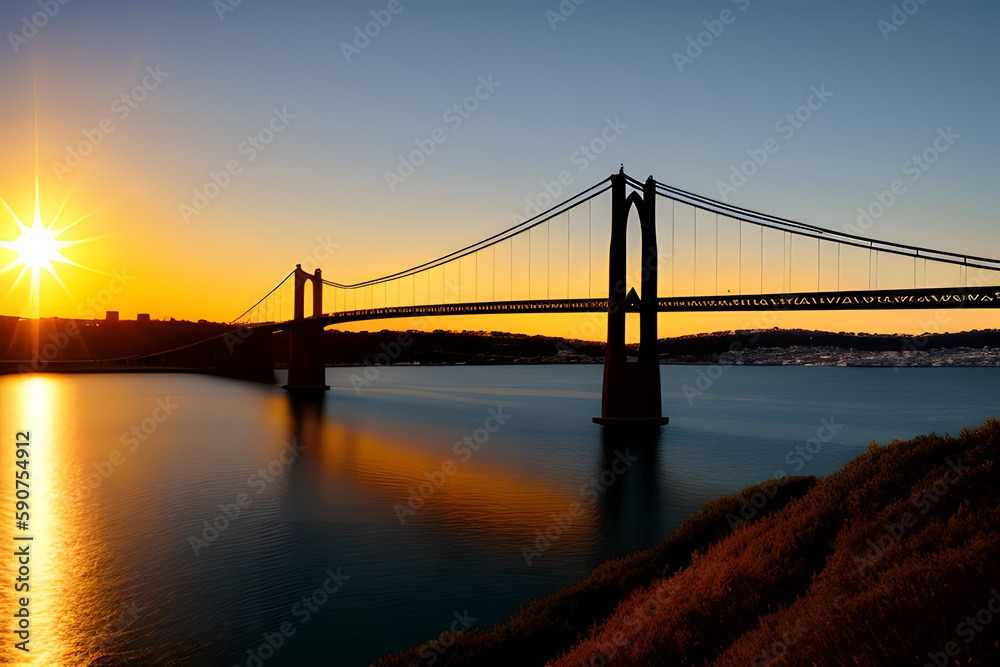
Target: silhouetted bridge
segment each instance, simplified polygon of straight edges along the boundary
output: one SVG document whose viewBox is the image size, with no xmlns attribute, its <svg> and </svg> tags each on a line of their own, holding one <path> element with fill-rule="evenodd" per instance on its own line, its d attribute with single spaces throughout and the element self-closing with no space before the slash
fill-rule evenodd
<svg viewBox="0 0 1000 667">
<path fill-rule="evenodd" d="M 324 280 L 320 268 L 309 274 L 299 266 L 234 322 L 239 330 L 197 345 L 114 362 L 128 367 L 197 368 L 223 375 L 273 382 L 272 334 L 288 330 L 290 339 L 287 389 L 298 391 L 326 390 L 322 330 L 339 324 L 367 320 L 452 316 L 551 313 L 606 313 L 608 328 L 601 423 L 662 423 L 657 343 L 657 314 L 685 312 L 876 310 L 1000 307 L 1000 287 L 994 271 L 1000 270 L 998 260 L 870 239 L 748 210 L 672 188 L 650 178 L 642 183 L 621 172 L 505 231 L 424 264 L 358 284 L 340 284 Z M 633 213 L 640 227 L 638 270 L 628 274 L 626 230 Z M 639 350 L 633 361 L 625 354 L 625 321 L 627 313 L 639 313 Z M 611 230 L 594 232 L 594 203 L 604 204 Z M 657 220 L 657 202 L 669 204 L 670 214 Z M 312 289 L 312 315 L 305 316 L 306 289 Z M 322 308 L 327 296 L 332 310 Z M 292 313 L 283 313 L 290 300 Z"/>
</svg>

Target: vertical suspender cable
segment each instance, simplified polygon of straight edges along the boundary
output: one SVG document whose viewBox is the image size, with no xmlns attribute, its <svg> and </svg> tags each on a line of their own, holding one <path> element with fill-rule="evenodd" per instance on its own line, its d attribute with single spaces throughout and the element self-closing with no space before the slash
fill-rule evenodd
<svg viewBox="0 0 1000 667">
<path fill-rule="evenodd" d="M 671 297 L 676 296 L 675 291 L 675 263 L 677 255 L 675 241 L 676 236 L 675 233 L 676 201 L 677 200 L 671 199 L 672 205 L 671 228 Z"/>
<path fill-rule="evenodd" d="M 714 290 L 716 295 L 718 295 L 718 284 L 719 262 L 719 226 L 718 213 L 716 213 L 715 218 L 715 282 L 715 286 Z"/>
<path fill-rule="evenodd" d="M 872 284 L 871 286 L 872 280 L 871 281 L 872 274 L 872 248 L 869 244 L 869 260 L 868 283 L 868 289 L 871 290 Z"/>
</svg>

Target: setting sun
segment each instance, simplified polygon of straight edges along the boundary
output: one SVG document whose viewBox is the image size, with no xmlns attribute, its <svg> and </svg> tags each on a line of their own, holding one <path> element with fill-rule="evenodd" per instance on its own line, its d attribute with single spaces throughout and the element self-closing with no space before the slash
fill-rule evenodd
<svg viewBox="0 0 1000 667">
<path fill-rule="evenodd" d="M 12 286 L 11 291 L 26 274 L 30 274 L 31 288 L 31 308 L 38 311 L 40 278 L 42 270 L 49 272 L 59 285 L 68 292 L 67 288 L 56 272 L 53 263 L 62 263 L 86 269 L 87 268 L 61 254 L 63 249 L 92 239 L 72 241 L 59 240 L 59 237 L 87 216 L 82 217 L 57 231 L 55 225 L 62 211 L 62 206 L 47 226 L 42 222 L 37 180 L 36 179 L 34 216 L 30 226 L 23 223 L 5 201 L 0 200 L 12 217 L 21 234 L 12 241 L 0 241 L 0 249 L 13 252 L 15 256 L 0 273 L 21 267 L 20 273 Z"/>
</svg>

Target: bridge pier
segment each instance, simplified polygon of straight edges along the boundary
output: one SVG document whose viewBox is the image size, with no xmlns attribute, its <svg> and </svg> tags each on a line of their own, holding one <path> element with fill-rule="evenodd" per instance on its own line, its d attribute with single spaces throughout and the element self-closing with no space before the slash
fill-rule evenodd
<svg viewBox="0 0 1000 667">
<path fill-rule="evenodd" d="M 287 383 L 283 388 L 290 391 L 304 392 L 330 390 L 329 386 L 325 384 L 325 358 L 323 346 L 323 326 L 305 317 L 305 285 L 307 281 L 313 281 L 313 318 L 322 317 L 322 276 L 320 268 L 313 275 L 302 270 L 301 265 L 297 265 L 295 272 L 294 318 L 288 327 L 290 344 Z"/>
<path fill-rule="evenodd" d="M 609 264 L 609 291 L 608 328 L 604 370 L 601 416 L 592 418 L 594 422 L 605 426 L 654 427 L 668 423 L 668 418 L 662 416 L 659 366 L 657 316 L 658 303 L 657 292 L 658 265 L 655 217 L 655 182 L 651 177 L 646 181 L 641 197 L 637 191 L 626 197 L 626 178 L 623 172 L 612 176 L 612 225 Z M 630 210 L 633 203 L 637 209 L 641 230 L 641 297 L 632 292 L 626 294 L 626 232 Z M 640 316 L 640 341 L 637 360 L 628 361 L 625 344 L 626 313 L 638 309 Z"/>
<path fill-rule="evenodd" d="M 245 329 L 211 340 L 211 352 L 213 356 L 212 373 L 220 376 L 270 384 L 274 384 L 275 378 L 271 336 L 271 332 Z"/>
</svg>

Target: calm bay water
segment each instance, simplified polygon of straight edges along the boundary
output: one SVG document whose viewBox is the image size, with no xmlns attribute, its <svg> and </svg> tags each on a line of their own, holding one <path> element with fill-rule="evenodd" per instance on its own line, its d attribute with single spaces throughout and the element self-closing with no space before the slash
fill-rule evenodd
<svg viewBox="0 0 1000 667">
<path fill-rule="evenodd" d="M 326 664 L 359 665 L 470 622 L 483 627 L 506 618 L 523 602 L 577 581 L 607 557 L 654 545 L 705 502 L 772 477 L 775 473 L 827 475 L 863 451 L 872 438 L 881 443 L 934 431 L 954 433 L 1000 414 L 1000 370 L 984 368 L 909 368 L 727 367 L 711 379 L 703 366 L 662 366 L 663 408 L 671 420 L 655 442 L 610 442 L 591 420 L 600 410 L 601 366 L 385 367 L 370 385 L 354 389 L 351 368 L 328 369 L 329 391 L 320 405 L 293 403 L 281 389 L 193 375 L 62 375 L 0 378 L 0 423 L 10 444 L 17 430 L 31 429 L 31 654 L 15 651 L 9 621 L 1 629 L 0 661 L 26 660 L 27 664 L 240 664 Z M 14 447 L 0 461 L 6 508 L 13 506 Z M 824 426 L 836 432 L 809 461 L 795 453 Z M 558 536 L 544 552 L 526 552 L 545 531 Z M 16 609 L 6 592 L 0 601 L 5 619 Z"/>
</svg>

